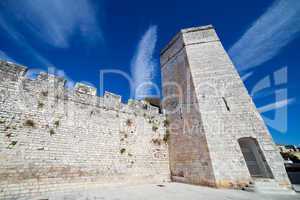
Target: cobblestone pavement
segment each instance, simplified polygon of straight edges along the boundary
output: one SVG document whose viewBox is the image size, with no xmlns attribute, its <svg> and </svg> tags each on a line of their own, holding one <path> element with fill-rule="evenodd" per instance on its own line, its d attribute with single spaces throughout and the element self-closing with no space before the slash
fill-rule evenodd
<svg viewBox="0 0 300 200">
<path fill-rule="evenodd" d="M 287 200 L 300 199 L 300 194 L 283 195 L 273 194 L 260 194 L 236 190 L 216 189 L 185 184 L 175 183 L 168 183 L 161 185 L 148 185 L 126 186 L 108 186 L 96 188 L 91 188 L 86 190 L 76 191 L 71 193 L 57 194 L 53 194 L 49 196 L 35 198 L 35 200 L 47 199 L 50 200 L 154 200 L 203 200 L 271 200 Z"/>
</svg>

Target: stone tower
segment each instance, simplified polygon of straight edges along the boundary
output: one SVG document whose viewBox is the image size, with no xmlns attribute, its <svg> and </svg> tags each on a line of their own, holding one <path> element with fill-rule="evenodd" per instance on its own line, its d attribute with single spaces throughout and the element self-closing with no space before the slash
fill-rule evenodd
<svg viewBox="0 0 300 200">
<path fill-rule="evenodd" d="M 263 121 L 228 55 L 224 49 L 213 27 L 211 25 L 181 30 L 171 41 L 161 53 L 161 61 L 164 99 L 163 106 L 166 111 L 170 124 L 169 128 L 170 132 L 169 149 L 170 167 L 173 180 L 182 182 L 220 187 L 243 187 L 251 183 L 268 183 L 281 189 L 290 189 L 290 183 L 286 173 L 282 159 Z"/>
</svg>

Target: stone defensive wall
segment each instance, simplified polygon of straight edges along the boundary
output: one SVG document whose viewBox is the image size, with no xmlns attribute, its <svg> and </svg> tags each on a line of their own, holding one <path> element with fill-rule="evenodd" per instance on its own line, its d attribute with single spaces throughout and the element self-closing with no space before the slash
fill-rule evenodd
<svg viewBox="0 0 300 200">
<path fill-rule="evenodd" d="M 121 103 L 121 97 L 106 91 L 103 97 L 99 97 L 95 88 L 78 82 L 72 90 L 65 87 L 66 80 L 46 73 L 41 73 L 33 80 L 26 77 L 26 67 L 11 63 L 0 61 L 0 199 L 32 198 L 36 195 L 45 194 L 53 192 L 70 190 L 90 186 L 114 183 L 123 184 L 152 183 L 158 183 L 170 180 L 168 146 L 168 123 L 164 115 L 159 113 L 159 108 L 155 107 L 144 101 L 129 100 L 127 104 Z"/>
</svg>

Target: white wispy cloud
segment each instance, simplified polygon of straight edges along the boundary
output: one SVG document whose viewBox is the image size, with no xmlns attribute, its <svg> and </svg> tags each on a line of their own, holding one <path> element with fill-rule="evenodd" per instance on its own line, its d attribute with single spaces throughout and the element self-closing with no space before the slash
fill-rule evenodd
<svg viewBox="0 0 300 200">
<path fill-rule="evenodd" d="M 149 96 L 153 95 L 152 92 L 154 87 L 153 82 L 155 77 L 155 73 L 157 69 L 157 64 L 154 60 L 153 55 L 155 50 L 157 39 L 157 26 L 150 26 L 143 36 L 138 45 L 137 49 L 133 58 L 131 62 L 131 69 L 134 83 L 135 93 L 135 98 L 138 99 Z"/>
<path fill-rule="evenodd" d="M 258 109 L 260 113 L 264 113 L 269 111 L 276 110 L 280 108 L 285 107 L 295 102 L 295 98 L 292 98 L 283 100 L 273 103 L 271 103 L 267 105 L 260 107 Z"/>
<path fill-rule="evenodd" d="M 6 32 L 7 36 L 13 41 L 15 45 L 21 49 L 22 49 L 22 51 L 29 55 L 30 55 L 31 59 L 32 59 L 36 62 L 46 67 L 48 67 L 52 66 L 51 62 L 49 61 L 31 46 L 26 40 L 23 35 L 18 32 L 15 28 L 8 23 L 0 16 L 0 30 Z"/>
<path fill-rule="evenodd" d="M 10 61 L 11 62 L 16 62 L 4 52 L 0 50 L 0 60 Z"/>
<path fill-rule="evenodd" d="M 250 77 L 252 76 L 254 72 L 249 72 L 247 73 L 242 76 L 241 77 L 242 80 L 245 81 Z"/>
<path fill-rule="evenodd" d="M 255 67 L 271 59 L 278 54 L 281 49 L 293 40 L 299 35 L 300 29 L 300 0 L 276 0 L 266 12 L 262 16 L 257 19 L 237 42 L 230 48 L 229 53 L 232 59 L 239 71 L 246 70 L 250 68 Z"/>
<path fill-rule="evenodd" d="M 14 17 L 34 35 L 43 41 L 55 47 L 66 48 L 70 45 L 70 41 L 72 36 L 79 33 L 84 41 L 95 41 L 102 38 L 102 33 L 100 29 L 96 15 L 95 10 L 91 4 L 90 0 L 39 0 L 10 0 L 2 3 L 6 10 L 11 12 L 11 17 Z"/>
</svg>

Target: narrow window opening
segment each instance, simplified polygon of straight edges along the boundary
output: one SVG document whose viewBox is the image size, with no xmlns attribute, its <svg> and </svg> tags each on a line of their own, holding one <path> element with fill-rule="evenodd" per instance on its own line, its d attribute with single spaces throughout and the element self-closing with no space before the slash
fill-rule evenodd
<svg viewBox="0 0 300 200">
<path fill-rule="evenodd" d="M 180 118 L 183 119 L 183 114 L 181 108 L 180 109 Z"/>
<path fill-rule="evenodd" d="M 222 98 L 226 107 L 227 111 L 230 111 L 230 109 L 226 100 L 223 96 Z"/>
</svg>

